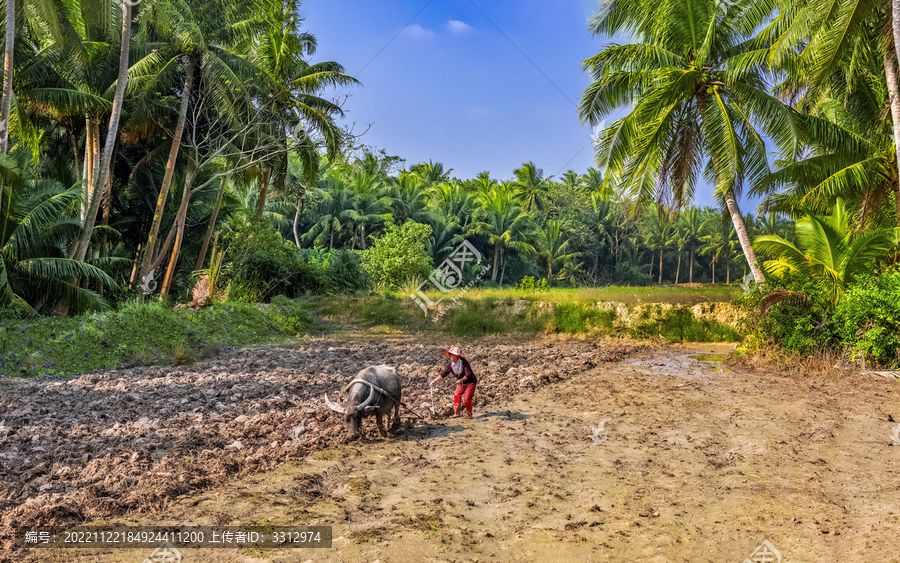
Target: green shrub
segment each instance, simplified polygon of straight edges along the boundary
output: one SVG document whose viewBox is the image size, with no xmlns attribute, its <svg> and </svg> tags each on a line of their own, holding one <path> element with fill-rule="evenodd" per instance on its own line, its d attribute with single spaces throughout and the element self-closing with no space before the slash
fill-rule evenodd
<svg viewBox="0 0 900 563">
<path fill-rule="evenodd" d="M 685 342 L 735 342 L 741 340 L 741 335 L 732 327 L 713 320 L 698 319 L 688 306 L 681 307 L 674 307 L 663 313 L 657 313 L 655 320 L 638 323 L 632 330 L 635 335 L 641 337 L 650 337 L 659 335 L 670 341 Z"/>
<path fill-rule="evenodd" d="M 549 285 L 547 279 L 542 277 L 537 281 L 534 276 L 524 276 L 516 288 L 522 291 L 529 293 L 543 293 L 549 290 Z"/>
<path fill-rule="evenodd" d="M 568 304 L 560 303 L 553 309 L 553 316 L 548 327 L 551 331 L 569 333 L 612 333 L 613 325 L 615 318 L 615 311 L 598 309 L 590 305 L 582 304 Z"/>
<path fill-rule="evenodd" d="M 358 254 L 348 250 L 299 249 L 292 243 L 285 241 L 270 223 L 247 222 L 239 218 L 231 222 L 226 238 L 228 245 L 220 282 L 228 287 L 229 300 L 251 303 L 266 302 L 278 295 L 294 298 L 310 294 L 338 293 L 349 292 L 368 288 L 369 281 Z"/>
<path fill-rule="evenodd" d="M 198 332 L 191 327 L 173 310 L 155 300 L 144 302 L 133 300 L 124 304 L 118 311 L 98 317 L 97 328 L 103 335 L 104 342 L 111 346 L 122 346 L 134 352 L 169 353 L 177 347 L 188 347 L 199 342 L 201 338 Z"/>
<path fill-rule="evenodd" d="M 282 295 L 278 295 L 272 299 L 269 314 L 286 335 L 292 335 L 307 332 L 313 324 L 313 317 L 300 301 L 290 299 Z"/>
<path fill-rule="evenodd" d="M 500 314 L 495 314 L 492 310 L 495 305 L 495 300 L 489 298 L 478 302 L 460 300 L 449 312 L 449 332 L 457 336 L 469 336 L 473 337 L 510 332 L 515 328 L 504 320 Z"/>
<path fill-rule="evenodd" d="M 384 298 L 378 305 L 364 307 L 361 312 L 362 321 L 365 323 L 371 323 L 370 326 L 387 325 L 395 325 L 402 324 L 406 319 L 401 300 L 395 297 Z"/>
<path fill-rule="evenodd" d="M 788 351 L 808 355 L 816 351 L 833 345 L 833 325 L 829 320 L 831 309 L 830 297 L 823 294 L 815 283 L 809 279 L 793 274 L 782 275 L 768 274 L 765 290 L 766 294 L 779 290 L 786 290 L 807 296 L 804 300 L 786 300 L 773 306 L 758 318 L 755 329 L 762 340 L 776 342 Z M 748 306 L 753 304 L 755 298 L 747 301 Z"/>
<path fill-rule="evenodd" d="M 401 225 L 389 223 L 381 236 L 375 239 L 371 248 L 360 253 L 364 269 L 376 284 L 382 288 L 396 290 L 407 280 L 417 277 L 424 279 L 432 272 L 431 258 L 426 249 L 425 244 L 431 233 L 431 226 L 412 222 L 407 222 Z"/>
<path fill-rule="evenodd" d="M 834 329 L 839 342 L 851 349 L 854 357 L 881 364 L 896 365 L 900 356 L 900 271 L 893 269 L 879 275 L 862 278 L 859 282 L 849 287 L 834 311 Z"/>
</svg>

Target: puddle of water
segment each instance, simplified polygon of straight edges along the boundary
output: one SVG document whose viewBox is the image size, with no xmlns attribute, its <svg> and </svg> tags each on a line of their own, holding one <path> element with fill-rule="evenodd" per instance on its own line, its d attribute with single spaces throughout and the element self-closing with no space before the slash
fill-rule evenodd
<svg viewBox="0 0 900 563">
<path fill-rule="evenodd" d="M 709 374 L 723 374 L 732 373 L 730 369 L 722 368 L 720 364 L 727 358 L 727 354 L 706 353 L 689 355 L 677 354 L 663 354 L 646 360 L 629 362 L 629 367 L 638 367 L 651 372 L 669 374 L 688 379 L 702 377 Z"/>
<path fill-rule="evenodd" d="M 703 354 L 693 355 L 689 356 L 690 358 L 706 362 L 722 362 L 726 360 L 728 356 L 727 354 L 718 354 L 710 353 L 708 354 Z"/>
</svg>

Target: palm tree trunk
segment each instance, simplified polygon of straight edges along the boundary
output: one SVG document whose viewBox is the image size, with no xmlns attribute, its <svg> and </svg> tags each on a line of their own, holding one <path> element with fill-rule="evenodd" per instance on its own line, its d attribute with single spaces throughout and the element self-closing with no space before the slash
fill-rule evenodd
<svg viewBox="0 0 900 563">
<path fill-rule="evenodd" d="M 678 284 L 680 273 L 680 269 L 682 258 L 682 251 L 678 251 L 678 263 L 676 271 L 675 282 L 676 287 Z"/>
<path fill-rule="evenodd" d="M 137 275 L 137 268 L 141 254 L 141 250 L 142 244 L 139 242 L 136 255 L 134 261 L 132 270 L 130 275 L 128 287 L 129 291 L 131 289 Z"/>
<path fill-rule="evenodd" d="M 201 270 L 205 261 L 205 257 L 212 234 L 215 229 L 215 225 L 219 211 L 221 207 L 224 196 L 225 182 L 225 177 L 221 178 L 220 188 L 208 226 L 200 251 L 197 262 L 194 269 L 196 271 Z"/>
<path fill-rule="evenodd" d="M 86 116 L 85 121 L 85 149 L 83 179 L 82 194 L 83 194 L 80 217 L 83 222 L 86 218 L 87 214 L 87 209 L 91 196 L 91 192 L 93 185 L 93 177 L 92 179 L 94 157 L 93 128 L 91 116 Z M 77 249 L 73 247 L 73 255 Z"/>
<path fill-rule="evenodd" d="M 548 287 L 552 287 L 552 262 L 548 261 Z"/>
<path fill-rule="evenodd" d="M 14 69 L 13 65 L 15 38 L 15 0 L 6 0 L 6 42 L 5 46 L 3 92 L 0 104 L 0 154 L 6 154 L 8 150 L 9 120 L 11 109 L 11 101 L 13 93 L 13 75 Z M 0 200 L 2 200 L 2 187 L 0 187 Z"/>
<path fill-rule="evenodd" d="M 765 277 L 759 266 L 756 256 L 751 244 L 744 222 L 743 217 L 733 194 L 729 193 L 726 197 L 726 205 L 730 214 L 745 257 L 757 283 L 765 283 Z"/>
<path fill-rule="evenodd" d="M 495 250 L 493 260 L 492 281 L 496 281 L 497 279 L 499 260 L 500 244 L 499 242 L 495 244 Z"/>
<path fill-rule="evenodd" d="M 712 258 L 712 284 L 715 284 L 715 273 L 716 255 L 714 254 Z"/>
<path fill-rule="evenodd" d="M 693 267 L 695 256 L 695 247 L 696 246 L 692 245 L 690 254 L 689 273 L 689 283 L 693 284 Z"/>
<path fill-rule="evenodd" d="M 362 250 L 366 250 L 365 240 L 366 236 L 365 229 L 365 225 L 364 222 L 361 226 L 361 246 Z"/>
<path fill-rule="evenodd" d="M 499 284 L 502 287 L 503 282 L 505 274 L 505 268 L 508 261 L 508 256 L 504 256 L 502 260 L 502 265 L 500 277 Z"/>
<path fill-rule="evenodd" d="M 298 230 L 299 222 L 299 218 L 301 213 L 302 203 L 302 198 L 298 198 L 297 207 L 293 224 L 293 231 L 295 242 L 298 248 L 301 247 L 299 234 Z"/>
<path fill-rule="evenodd" d="M 122 27 L 120 56 L 118 74 L 110 121 L 100 167 L 100 177 L 96 179 L 90 204 L 74 258 L 82 262 L 87 251 L 99 208 L 100 200 L 100 193 L 111 172 L 111 163 L 120 120 L 127 79 L 129 60 L 132 18 L 131 13 L 132 4 L 127 0 L 122 0 Z"/>
<path fill-rule="evenodd" d="M 194 57 L 190 57 L 187 67 L 180 108 L 166 167 L 156 206 L 152 223 L 141 266 L 141 277 L 148 274 L 156 251 L 157 241 L 168 193 L 170 188 L 176 166 L 188 109 L 195 65 Z"/>
<path fill-rule="evenodd" d="M 730 262 L 728 258 L 726 256 L 726 284 L 730 286 Z"/>
<path fill-rule="evenodd" d="M 270 176 L 270 172 L 267 168 L 261 180 L 259 198 L 256 211 L 256 219 L 259 220 L 262 218 Z"/>
<path fill-rule="evenodd" d="M 80 179 L 82 174 L 81 165 L 79 162 L 81 158 L 78 147 L 78 142 L 74 134 L 70 133 L 69 136 L 70 140 L 73 150 L 74 159 L 73 160 L 73 164 L 75 168 L 75 178 Z"/>
<path fill-rule="evenodd" d="M 660 249 L 659 264 L 659 282 L 657 282 L 661 285 L 662 284 L 663 270 L 662 263 L 663 255 L 663 251 L 664 250 Z"/>
<path fill-rule="evenodd" d="M 161 290 L 161 296 L 168 294 L 174 274 L 175 267 L 180 256 L 180 252 L 183 242 L 187 211 L 189 205 L 192 185 L 197 172 L 194 165 L 193 160 L 191 160 L 188 165 L 181 204 L 178 212 L 176 216 L 176 221 L 178 225 L 174 245 Z"/>
<path fill-rule="evenodd" d="M 894 135 L 896 157 L 898 162 L 898 170 L 900 170 L 900 88 L 894 63 L 895 59 L 892 52 L 886 51 L 884 57 L 884 65 L 889 96 Z M 892 0 L 894 44 L 900 58 L 900 0 Z M 894 191 L 898 225 L 900 225 L 900 184 L 894 181 Z"/>
</svg>

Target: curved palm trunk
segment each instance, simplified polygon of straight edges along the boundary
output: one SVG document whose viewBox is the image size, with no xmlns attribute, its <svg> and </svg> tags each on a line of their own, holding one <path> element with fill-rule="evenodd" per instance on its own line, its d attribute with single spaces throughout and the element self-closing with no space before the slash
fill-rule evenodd
<svg viewBox="0 0 900 563">
<path fill-rule="evenodd" d="M 726 195 L 726 205 L 728 209 L 745 257 L 757 283 L 765 283 L 765 277 L 759 266 L 756 256 L 751 244 L 744 222 L 743 217 L 733 194 Z"/>
<path fill-rule="evenodd" d="M 175 170 L 188 109 L 195 65 L 195 61 L 191 57 L 187 68 L 179 113 L 162 184 L 160 189 L 148 240 L 141 267 L 141 279 L 149 273 L 154 260 L 159 232 L 167 198 Z"/>
<path fill-rule="evenodd" d="M 711 266 L 712 266 L 712 284 L 715 284 L 715 274 L 716 256 L 717 255 L 713 254 Z"/>
<path fill-rule="evenodd" d="M 15 0 L 6 0 L 6 38 L 4 62 L 4 73 L 2 103 L 0 103 L 0 154 L 6 154 L 8 149 L 8 137 L 9 121 L 13 91 L 13 64 L 15 37 Z M 2 200 L 2 186 L 0 186 L 0 200 Z"/>
<path fill-rule="evenodd" d="M 102 190 L 111 172 L 111 163 L 120 120 L 126 85 L 129 62 L 131 31 L 131 3 L 127 0 L 122 0 L 122 27 L 120 56 L 118 74 L 109 127 L 99 169 L 99 178 L 96 179 L 82 232 L 77 244 L 77 250 L 73 258 L 78 261 L 83 261 L 85 257 L 96 220 L 99 208 Z"/>
<path fill-rule="evenodd" d="M 884 66 L 889 96 L 894 135 L 895 149 L 898 166 L 900 172 L 900 85 L 898 85 L 897 73 L 894 64 L 895 59 L 890 51 L 886 51 L 884 57 Z M 900 58 L 900 0 L 892 0 L 894 41 Z M 895 180 L 893 184 L 898 225 L 900 225 L 900 184 Z"/>
<path fill-rule="evenodd" d="M 293 232 L 296 245 L 299 249 L 301 246 L 300 239 L 298 230 L 299 224 L 299 218 L 301 213 L 302 207 L 302 198 L 298 198 L 297 207 L 293 224 Z"/>
<path fill-rule="evenodd" d="M 205 261 L 205 257 L 212 234 L 215 229 L 216 220 L 224 197 L 225 181 L 225 177 L 222 177 L 220 185 L 220 189 L 215 203 L 214 208 L 200 251 L 194 270 L 201 270 Z"/>
<path fill-rule="evenodd" d="M 183 242 L 184 232 L 187 212 L 190 200 L 191 190 L 197 171 L 191 160 L 187 170 L 181 204 L 178 212 L 176 216 L 177 230 L 175 238 L 175 242 L 164 279 L 161 291 L 161 296 L 168 294 L 174 274 L 175 267 L 180 256 L 180 252 Z"/>
<path fill-rule="evenodd" d="M 693 284 L 693 266 L 695 258 L 695 247 L 693 244 L 691 247 L 689 267 L 689 283 Z"/>
<path fill-rule="evenodd" d="M 492 281 L 496 281 L 498 272 L 499 261 L 500 245 L 499 241 L 495 246 L 495 250 L 494 254 L 492 274 Z"/>
</svg>

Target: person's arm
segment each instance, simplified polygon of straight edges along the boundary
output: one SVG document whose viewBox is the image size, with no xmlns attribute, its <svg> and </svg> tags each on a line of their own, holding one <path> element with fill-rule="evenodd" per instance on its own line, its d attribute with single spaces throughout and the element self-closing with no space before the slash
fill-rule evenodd
<svg viewBox="0 0 900 563">
<path fill-rule="evenodd" d="M 443 379 L 446 374 L 450 372 L 450 363 L 448 362 L 440 373 L 438 377 L 431 382 L 432 385 L 437 382 Z"/>
<path fill-rule="evenodd" d="M 458 382 L 465 383 L 471 379 L 475 379 L 474 374 L 468 361 L 463 358 L 463 371 L 464 377 Z"/>
</svg>

